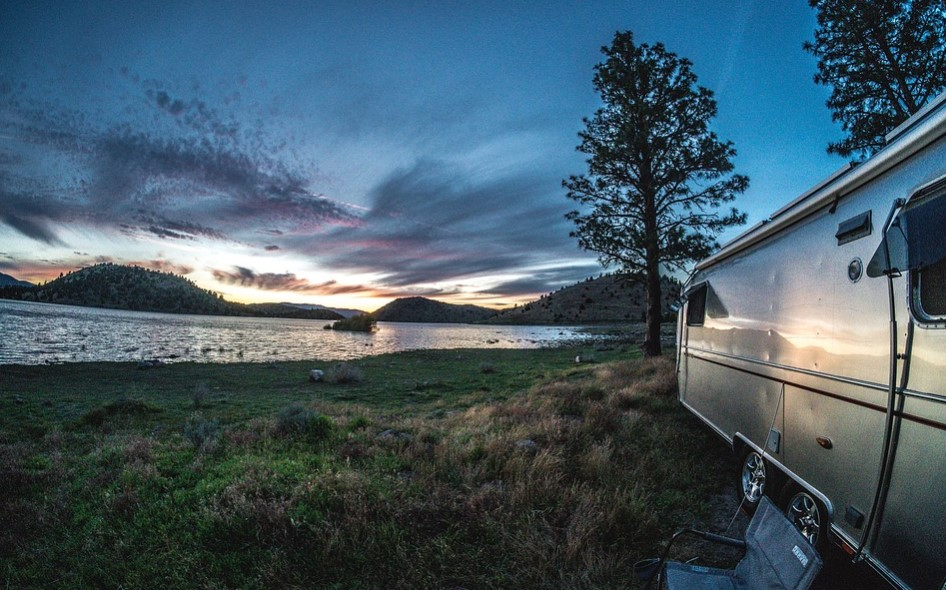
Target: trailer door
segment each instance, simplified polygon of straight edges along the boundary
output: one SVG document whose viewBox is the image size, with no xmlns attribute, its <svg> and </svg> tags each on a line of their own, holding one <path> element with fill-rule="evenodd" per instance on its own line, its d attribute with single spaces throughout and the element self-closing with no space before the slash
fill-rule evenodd
<svg viewBox="0 0 946 590">
<path fill-rule="evenodd" d="M 887 569 L 912 588 L 946 588 L 946 408 L 946 240 L 942 234 L 946 223 L 946 180 L 914 194 L 895 220 L 871 262 L 874 275 L 890 273 L 906 278 L 895 280 L 899 291 L 892 302 L 899 318 L 909 318 L 911 335 L 899 343 L 901 357 L 890 452 L 886 464 L 889 486 L 883 489 L 869 546 L 870 553 Z"/>
</svg>

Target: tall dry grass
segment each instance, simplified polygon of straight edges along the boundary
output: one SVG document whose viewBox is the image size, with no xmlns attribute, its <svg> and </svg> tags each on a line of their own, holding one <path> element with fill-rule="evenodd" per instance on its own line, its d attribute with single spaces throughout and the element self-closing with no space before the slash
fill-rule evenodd
<svg viewBox="0 0 946 590">
<path fill-rule="evenodd" d="M 385 413 L 352 404 L 312 403 L 225 427 L 192 417 L 174 436 L 109 433 L 110 421 L 135 419 L 102 410 L 104 425 L 77 421 L 76 431 L 44 438 L 44 446 L 97 445 L 67 470 L 47 458 L 51 450 L 28 444 L 0 445 L 0 514 L 7 525 L 0 533 L 0 554 L 10 587 L 30 587 L 28 582 L 43 579 L 36 587 L 177 587 L 406 589 L 483 588 L 567 589 L 636 587 L 631 565 L 642 556 L 651 556 L 673 529 L 699 519 L 707 498 L 722 486 L 729 470 L 727 449 L 676 403 L 674 366 L 668 358 L 581 366 L 503 400 L 428 413 Z M 56 558 L 57 567 L 28 570 L 28 548 L 39 546 Z M 55 511 L 31 511 L 39 494 L 51 498 Z"/>
<path fill-rule="evenodd" d="M 387 587 L 486 587 L 565 588 L 629 587 L 634 583 L 630 565 L 643 555 L 649 555 L 672 528 L 699 517 L 706 497 L 722 483 L 722 474 L 728 473 L 725 449 L 676 406 L 674 366 L 667 358 L 616 363 L 540 384 L 507 401 L 480 405 L 440 418 L 409 417 L 384 423 L 383 428 L 408 435 L 380 440 L 374 435 L 382 426 L 349 436 L 347 444 L 361 446 L 356 459 L 347 458 L 348 487 L 335 490 L 338 504 L 323 513 L 318 530 L 332 542 L 319 553 L 325 557 L 343 559 L 357 553 L 368 567 L 360 572 L 359 581 Z"/>
</svg>

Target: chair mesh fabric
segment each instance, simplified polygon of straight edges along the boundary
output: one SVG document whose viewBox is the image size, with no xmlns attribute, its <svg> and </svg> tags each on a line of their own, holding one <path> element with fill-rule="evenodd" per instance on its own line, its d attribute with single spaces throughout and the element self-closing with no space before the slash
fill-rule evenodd
<svg viewBox="0 0 946 590">
<path fill-rule="evenodd" d="M 671 589 L 714 590 L 735 590 L 733 576 L 735 571 L 722 569 L 698 566 L 673 562 L 667 562 L 665 570 L 666 588 Z"/>
<path fill-rule="evenodd" d="M 748 527 L 745 538 L 747 546 L 745 555 L 734 570 L 723 570 L 668 561 L 665 572 L 666 585 L 669 590 L 686 589 L 779 590 L 805 590 L 811 585 L 821 568 L 823 562 L 817 552 L 791 523 L 767 498 L 763 497 Z"/>
</svg>

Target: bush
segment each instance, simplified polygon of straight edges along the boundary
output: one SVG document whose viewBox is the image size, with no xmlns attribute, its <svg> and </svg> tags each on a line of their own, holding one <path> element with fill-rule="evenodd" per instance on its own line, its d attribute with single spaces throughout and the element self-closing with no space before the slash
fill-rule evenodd
<svg viewBox="0 0 946 590">
<path fill-rule="evenodd" d="M 206 383 L 201 382 L 195 385 L 191 398 L 195 409 L 201 409 L 207 402 L 210 391 Z"/>
<path fill-rule="evenodd" d="M 82 423 L 91 426 L 99 426 L 103 425 L 108 413 L 104 407 L 97 407 L 89 410 L 82 418 Z"/>
<path fill-rule="evenodd" d="M 348 426 L 349 430 L 354 431 L 366 428 L 371 425 L 371 421 L 365 416 L 356 416 L 349 421 Z"/>
<path fill-rule="evenodd" d="M 302 436 L 312 441 L 321 440 L 327 438 L 333 430 L 334 424 L 330 418 L 300 405 L 292 405 L 281 410 L 277 419 L 275 431 L 278 436 Z"/>
<path fill-rule="evenodd" d="M 368 315 L 359 315 L 337 321 L 332 324 L 332 330 L 368 332 L 373 331 L 376 321 L 374 318 Z"/>
<path fill-rule="evenodd" d="M 330 371 L 327 377 L 328 382 L 337 384 L 360 383 L 364 381 L 364 375 L 360 368 L 350 364 L 342 362 L 335 365 Z"/>
<path fill-rule="evenodd" d="M 184 426 L 184 437 L 189 440 L 194 447 L 199 452 L 211 452 L 215 447 L 221 430 L 218 419 L 207 420 L 195 413 Z"/>
<path fill-rule="evenodd" d="M 160 411 L 153 405 L 140 399 L 125 397 L 120 397 L 115 400 L 104 407 L 108 414 L 113 415 L 117 414 L 132 415 L 141 415 L 153 412 Z"/>
<path fill-rule="evenodd" d="M 92 408 L 83 415 L 81 422 L 86 425 L 95 427 L 102 426 L 105 422 L 107 418 L 114 416 L 141 416 L 150 413 L 156 413 L 162 411 L 152 404 L 139 399 L 127 397 L 120 397 L 103 406 Z"/>
</svg>

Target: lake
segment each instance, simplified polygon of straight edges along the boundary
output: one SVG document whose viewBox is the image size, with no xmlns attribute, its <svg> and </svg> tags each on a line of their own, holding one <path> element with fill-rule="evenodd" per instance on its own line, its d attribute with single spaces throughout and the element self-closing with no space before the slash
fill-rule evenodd
<svg viewBox="0 0 946 590">
<path fill-rule="evenodd" d="M 167 361 L 230 362 L 256 362 L 315 359 L 328 360 L 348 360 L 368 355 L 420 349 L 486 348 L 536 348 L 589 339 L 589 334 L 580 327 L 542 326 L 509 326 L 380 322 L 375 333 L 338 332 L 322 328 L 331 321 L 166 314 L 0 300 L 0 364 L 33 364 L 86 361 L 131 361 L 145 359 L 161 359 Z"/>
</svg>

